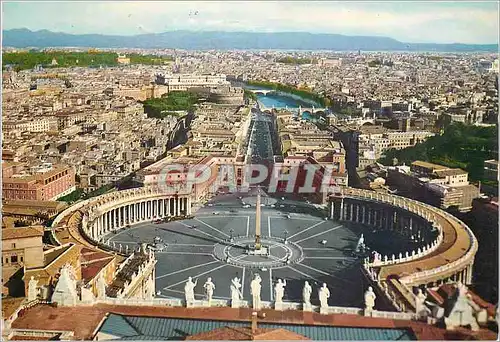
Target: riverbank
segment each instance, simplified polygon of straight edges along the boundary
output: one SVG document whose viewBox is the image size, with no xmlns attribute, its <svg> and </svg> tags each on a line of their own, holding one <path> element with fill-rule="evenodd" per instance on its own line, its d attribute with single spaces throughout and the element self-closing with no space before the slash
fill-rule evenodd
<svg viewBox="0 0 500 342">
<path fill-rule="evenodd" d="M 270 82 L 264 81 L 248 81 L 245 83 L 249 86 L 267 89 L 275 90 L 279 94 L 287 96 L 292 96 L 302 101 L 306 101 L 306 103 L 315 103 L 319 107 L 330 107 L 331 101 L 323 96 L 307 90 L 297 88 L 292 86 L 279 83 Z"/>
</svg>

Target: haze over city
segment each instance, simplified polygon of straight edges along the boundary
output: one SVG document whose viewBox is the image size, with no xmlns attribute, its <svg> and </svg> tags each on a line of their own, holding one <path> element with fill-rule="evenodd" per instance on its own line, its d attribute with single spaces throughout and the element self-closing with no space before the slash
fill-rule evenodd
<svg viewBox="0 0 500 342">
<path fill-rule="evenodd" d="M 400 41 L 416 43 L 449 43 L 488 44 L 498 43 L 498 1 L 472 2 L 440 2 L 424 1 L 416 2 L 406 1 L 384 2 L 332 2 L 324 1 L 312 2 L 290 1 L 242 2 L 210 1 L 188 2 L 177 1 L 161 2 L 143 2 L 3 2 L 3 29 L 26 28 L 33 30 L 48 30 L 76 34 L 96 33 L 114 35 L 130 35 L 180 30 L 204 31 L 281 32 L 302 32 L 391 37 Z"/>
</svg>

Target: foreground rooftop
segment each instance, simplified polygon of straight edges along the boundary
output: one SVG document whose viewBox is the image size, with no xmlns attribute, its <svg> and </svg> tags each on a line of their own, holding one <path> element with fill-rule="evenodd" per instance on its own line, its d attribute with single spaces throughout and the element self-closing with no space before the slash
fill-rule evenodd
<svg viewBox="0 0 500 342">
<path fill-rule="evenodd" d="M 170 331 L 178 328 L 187 333 L 182 337 L 176 336 L 177 339 L 184 339 L 189 335 L 229 326 L 242 327 L 249 326 L 252 309 L 234 309 L 226 307 L 194 308 L 155 306 L 133 306 L 98 304 L 93 306 L 57 307 L 39 304 L 25 311 L 11 326 L 15 329 L 33 329 L 62 331 L 73 330 L 75 339 L 92 339 L 100 329 L 103 333 L 130 335 L 135 330 L 137 335 L 129 336 L 130 339 L 165 340 Z M 285 329 L 313 339 L 363 339 L 368 340 L 383 339 L 454 340 L 473 339 L 494 340 L 498 337 L 494 332 L 485 329 L 475 332 L 461 328 L 451 331 L 428 325 L 422 322 L 369 317 L 345 314 L 322 315 L 318 313 L 298 311 L 278 311 L 268 309 L 262 310 L 258 328 Z"/>
</svg>

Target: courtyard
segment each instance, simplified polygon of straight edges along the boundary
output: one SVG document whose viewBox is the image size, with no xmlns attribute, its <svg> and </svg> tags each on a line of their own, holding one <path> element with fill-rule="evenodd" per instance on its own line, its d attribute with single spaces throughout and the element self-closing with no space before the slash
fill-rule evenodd
<svg viewBox="0 0 500 342">
<path fill-rule="evenodd" d="M 204 298 L 203 284 L 209 276 L 215 284 L 214 298 L 229 299 L 231 278 L 237 277 L 241 279 L 243 299 L 250 300 L 250 282 L 257 272 L 262 279 L 262 301 L 273 301 L 273 285 L 279 279 L 286 280 L 284 301 L 301 302 L 304 281 L 308 281 L 313 288 L 312 303 L 317 304 L 318 290 L 322 283 L 327 283 L 331 293 L 329 305 L 362 307 L 364 293 L 366 287 L 361 270 L 362 259 L 353 255 L 361 232 L 357 227 L 349 227 L 338 222 L 325 219 L 326 212 L 305 203 L 289 201 L 283 199 L 263 198 L 261 212 L 261 234 L 263 246 L 268 248 L 269 256 L 247 255 L 246 247 L 254 242 L 256 209 L 252 197 L 242 198 L 234 194 L 222 194 L 195 212 L 195 218 L 165 223 L 142 223 L 106 236 L 110 244 L 135 249 L 139 243 L 147 243 L 154 249 L 158 262 L 156 268 L 156 289 L 158 297 L 184 298 L 184 285 L 189 276 L 196 282 L 195 294 L 198 299 Z"/>
</svg>

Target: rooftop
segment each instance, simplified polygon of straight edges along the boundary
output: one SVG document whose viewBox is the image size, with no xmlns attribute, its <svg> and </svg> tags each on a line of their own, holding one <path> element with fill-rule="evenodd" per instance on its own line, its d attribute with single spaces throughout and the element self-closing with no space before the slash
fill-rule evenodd
<svg viewBox="0 0 500 342">
<path fill-rule="evenodd" d="M 2 240 L 17 239 L 23 238 L 38 237 L 42 237 L 44 234 L 44 230 L 43 226 L 33 226 L 29 227 L 11 228 L 6 228 L 2 229 Z"/>
<path fill-rule="evenodd" d="M 435 173 L 438 177 L 455 176 L 460 175 L 464 175 L 468 174 L 468 172 L 461 169 L 455 168 L 457 169 L 450 169 L 438 170 L 434 171 Z"/>
<path fill-rule="evenodd" d="M 448 169 L 448 167 L 441 165 L 427 162 L 423 161 L 416 161 L 412 163 L 412 166 L 422 167 L 425 168 L 437 170 L 443 170 Z"/>
<path fill-rule="evenodd" d="M 38 305 L 28 310 L 12 324 L 14 329 L 32 329 L 65 330 L 70 326 L 75 333 L 75 339 L 91 339 L 93 334 L 108 313 L 108 319 L 100 326 L 100 331 L 119 332 L 130 340 L 147 339 L 165 339 L 169 336 L 185 337 L 198 331 L 205 331 L 220 327 L 231 326 L 244 327 L 249 325 L 251 309 L 234 309 L 225 307 L 199 308 L 152 306 L 124 306 L 99 304 L 92 306 L 64 307 L 54 307 L 47 305 Z M 266 317 L 259 320 L 259 328 L 283 328 L 313 339 L 370 340 L 408 339 L 431 340 L 458 339 L 496 339 L 496 333 L 483 329 L 477 332 L 459 328 L 454 333 L 421 322 L 368 317 L 345 314 L 321 315 L 317 313 L 297 311 L 289 311 L 283 312 L 265 309 Z M 207 316 L 215 319 L 206 320 Z"/>
</svg>

